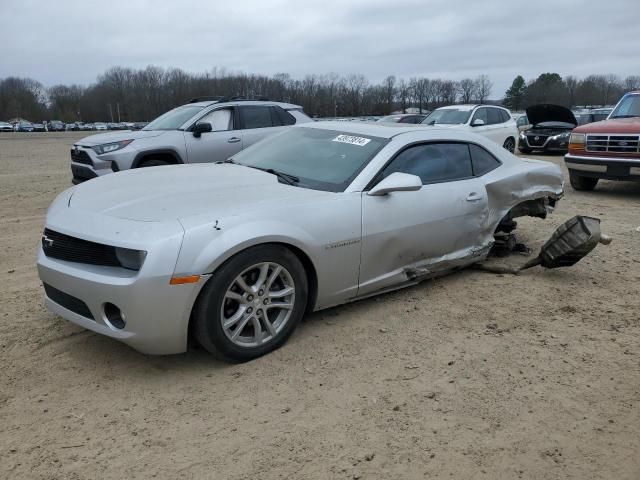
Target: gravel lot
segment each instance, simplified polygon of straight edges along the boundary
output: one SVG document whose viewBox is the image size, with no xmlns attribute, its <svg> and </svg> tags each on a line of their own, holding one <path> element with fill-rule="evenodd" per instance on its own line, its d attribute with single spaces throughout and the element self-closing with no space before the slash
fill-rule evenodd
<svg viewBox="0 0 640 480">
<path fill-rule="evenodd" d="M 615 239 L 609 247 L 598 246 L 594 253 L 573 268 L 549 271 L 537 268 L 517 277 L 466 271 L 401 291 L 311 315 L 283 349 L 244 365 L 222 365 L 197 348 L 179 356 L 147 357 L 113 340 L 80 329 L 44 310 L 34 259 L 48 204 L 70 184 L 68 149 L 85 132 L 61 134 L 0 134 L 0 478 L 199 478 L 232 479 L 313 478 L 596 479 L 640 479 L 640 255 L 640 184 L 603 182 L 594 193 L 576 193 L 569 187 L 556 212 L 547 220 L 521 219 L 520 240 L 537 250 L 559 224 L 578 213 L 601 217 L 604 231 Z M 514 265 L 527 260 L 517 255 L 505 261 Z M 543 157 L 560 164 L 562 157 Z"/>
</svg>

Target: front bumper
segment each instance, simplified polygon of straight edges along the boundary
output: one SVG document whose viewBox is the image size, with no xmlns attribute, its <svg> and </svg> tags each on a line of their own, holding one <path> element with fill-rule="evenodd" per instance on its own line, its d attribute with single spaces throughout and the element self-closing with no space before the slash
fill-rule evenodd
<svg viewBox="0 0 640 480">
<path fill-rule="evenodd" d="M 126 148 L 115 152 L 98 156 L 92 148 L 80 145 L 74 145 L 71 151 L 71 161 L 72 183 L 77 184 L 104 175 L 119 171 L 122 164 L 126 165 L 130 164 L 135 153 Z"/>
<path fill-rule="evenodd" d="M 64 318 L 85 328 L 121 341 L 139 351 L 148 354 L 171 354 L 183 352 L 187 349 L 188 324 L 192 307 L 202 286 L 209 276 L 202 276 L 197 284 L 170 285 L 182 243 L 184 231 L 177 221 L 173 224 L 161 224 L 150 222 L 137 222 L 76 212 L 61 205 L 48 213 L 47 228 L 69 235 L 80 237 L 75 231 L 89 231 L 96 235 L 86 239 L 112 245 L 146 250 L 147 254 L 141 269 L 136 271 L 118 267 L 86 264 L 47 257 L 41 247 L 38 253 L 37 266 L 40 279 L 46 285 L 45 304 L 48 309 Z M 122 329 L 110 321 L 105 309 L 107 303 L 115 305 L 121 312 L 126 323 Z"/>
<path fill-rule="evenodd" d="M 184 352 L 187 347 L 188 323 L 192 306 L 202 286 L 209 277 L 203 276 L 197 284 L 169 285 L 171 274 L 156 276 L 134 275 L 116 267 L 100 267 L 76 264 L 49 258 L 40 250 L 38 256 L 38 273 L 43 283 L 84 304 L 93 318 L 67 301 L 61 300 L 59 295 L 45 294 L 45 305 L 52 312 L 78 325 L 95 332 L 118 340 L 145 354 L 172 354 Z M 117 329 L 109 321 L 104 309 L 107 302 L 120 308 L 126 323 L 123 329 Z"/>
<path fill-rule="evenodd" d="M 575 172 L 581 176 L 614 180 L 627 180 L 640 181 L 640 158 L 637 159 L 625 157 L 614 157 L 584 156 L 568 153 L 564 158 L 567 169 L 571 172 Z"/>
<path fill-rule="evenodd" d="M 541 145 L 536 146 L 532 146 L 529 142 L 526 136 L 519 136 L 519 148 L 522 149 L 550 152 L 566 153 L 568 150 L 568 143 L 569 137 L 559 138 L 548 137 L 545 142 Z"/>
</svg>

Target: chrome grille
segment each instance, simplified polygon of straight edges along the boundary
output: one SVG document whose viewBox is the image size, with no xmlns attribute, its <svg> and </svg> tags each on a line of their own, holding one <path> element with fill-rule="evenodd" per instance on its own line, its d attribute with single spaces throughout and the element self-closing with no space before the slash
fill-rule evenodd
<svg viewBox="0 0 640 480">
<path fill-rule="evenodd" d="M 618 134 L 610 135 L 598 134 L 594 135 L 588 134 L 586 142 L 586 151 L 595 152 L 635 153 L 640 152 L 640 135 L 630 135 Z"/>
<path fill-rule="evenodd" d="M 533 134 L 529 134 L 531 135 L 527 135 L 527 140 L 530 146 L 543 146 L 547 140 L 548 136 L 549 135 Z"/>
</svg>

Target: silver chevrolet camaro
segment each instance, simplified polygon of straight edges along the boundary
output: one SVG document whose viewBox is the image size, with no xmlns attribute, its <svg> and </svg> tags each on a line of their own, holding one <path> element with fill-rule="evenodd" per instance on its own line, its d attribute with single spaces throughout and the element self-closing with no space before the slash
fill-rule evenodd
<svg viewBox="0 0 640 480">
<path fill-rule="evenodd" d="M 37 261 L 48 309 L 83 327 L 122 341 L 143 353 L 166 354 L 185 352 L 190 334 L 208 351 L 234 362 L 253 359 L 283 345 L 306 313 L 404 287 L 484 260 L 498 233 L 511 231 L 515 226 L 513 218 L 524 215 L 546 217 L 564 191 L 560 167 L 543 161 L 519 159 L 499 145 L 480 136 L 456 130 L 359 123 L 327 122 L 296 126 L 252 146 L 223 163 L 168 166 L 126 171 L 98 178 L 66 190 L 50 205 Z"/>
</svg>

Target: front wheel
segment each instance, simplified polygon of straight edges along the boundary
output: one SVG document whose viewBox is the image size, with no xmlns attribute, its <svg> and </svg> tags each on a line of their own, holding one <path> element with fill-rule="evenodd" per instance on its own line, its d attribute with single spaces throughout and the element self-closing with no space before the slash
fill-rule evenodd
<svg viewBox="0 0 640 480">
<path fill-rule="evenodd" d="M 509 152 L 514 153 L 516 144 L 515 143 L 515 139 L 512 137 L 510 137 L 505 140 L 503 147 L 509 151 Z"/>
<path fill-rule="evenodd" d="M 590 191 L 594 190 L 598 182 L 599 178 L 581 176 L 577 174 L 570 170 L 569 173 L 570 179 L 570 183 L 574 190 L 581 191 Z"/>
<path fill-rule="evenodd" d="M 164 160 L 156 159 L 151 158 L 153 159 L 147 159 L 140 163 L 139 168 L 153 167 L 158 166 L 163 166 L 170 165 L 170 163 Z"/>
<path fill-rule="evenodd" d="M 242 362 L 259 357 L 282 346 L 293 332 L 304 315 L 308 294 L 308 282 L 302 262 L 289 250 L 278 245 L 262 245 L 245 250 L 233 257 L 217 270 L 202 291 L 194 309 L 194 325 L 193 332 L 196 339 L 207 351 L 226 360 Z"/>
</svg>

